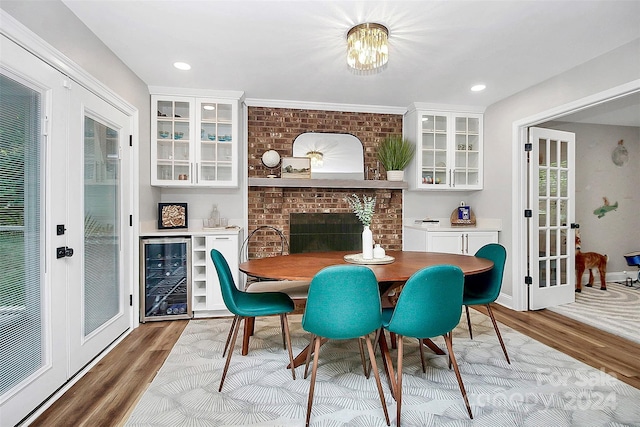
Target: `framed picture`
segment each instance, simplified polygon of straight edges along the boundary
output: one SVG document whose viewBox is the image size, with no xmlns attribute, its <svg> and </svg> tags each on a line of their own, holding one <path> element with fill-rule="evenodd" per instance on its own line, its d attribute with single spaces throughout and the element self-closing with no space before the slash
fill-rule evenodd
<svg viewBox="0 0 640 427">
<path fill-rule="evenodd" d="M 311 178 L 311 169 L 310 158 L 306 157 L 282 157 L 281 178 Z"/>
<path fill-rule="evenodd" d="M 188 222 L 187 203 L 158 203 L 158 229 L 171 229 L 188 228 Z"/>
</svg>

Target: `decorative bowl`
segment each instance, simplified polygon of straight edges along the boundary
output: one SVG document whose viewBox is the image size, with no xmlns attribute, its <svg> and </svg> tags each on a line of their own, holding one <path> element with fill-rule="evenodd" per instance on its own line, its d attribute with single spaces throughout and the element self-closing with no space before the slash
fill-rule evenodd
<svg viewBox="0 0 640 427">
<path fill-rule="evenodd" d="M 214 134 L 209 133 L 207 136 L 209 140 L 214 141 L 216 140 L 216 135 Z"/>
<path fill-rule="evenodd" d="M 175 132 L 174 135 L 174 139 L 182 139 L 184 135 L 184 132 Z"/>
<path fill-rule="evenodd" d="M 162 138 L 167 138 L 169 136 L 169 132 L 167 131 L 159 131 L 159 136 Z"/>
</svg>

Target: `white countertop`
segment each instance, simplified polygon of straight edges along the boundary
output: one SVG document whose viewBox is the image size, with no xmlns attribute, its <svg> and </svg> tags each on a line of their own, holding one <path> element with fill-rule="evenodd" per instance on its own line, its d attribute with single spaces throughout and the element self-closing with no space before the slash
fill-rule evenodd
<svg viewBox="0 0 640 427">
<path fill-rule="evenodd" d="M 476 226 L 451 226 L 450 218 L 428 218 L 438 221 L 438 225 L 428 222 L 420 222 L 425 218 L 406 218 L 404 222 L 404 228 L 426 231 L 459 231 L 463 230 L 476 231 L 502 231 L 502 219 L 486 218 L 476 218 Z"/>
<path fill-rule="evenodd" d="M 142 222 L 140 228 L 140 237 L 145 237 L 149 236 L 154 237 L 191 236 L 211 235 L 222 234 L 238 234 L 242 228 L 238 226 L 232 225 L 227 227 L 211 228 L 203 228 L 202 224 L 202 220 L 195 220 L 193 221 L 189 221 L 189 228 L 169 229 L 157 229 L 157 222 Z"/>
</svg>

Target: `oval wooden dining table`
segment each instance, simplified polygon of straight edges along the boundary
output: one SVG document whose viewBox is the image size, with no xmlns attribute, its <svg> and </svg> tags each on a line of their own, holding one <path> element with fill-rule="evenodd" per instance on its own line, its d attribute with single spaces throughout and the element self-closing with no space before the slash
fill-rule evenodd
<svg viewBox="0 0 640 427">
<path fill-rule="evenodd" d="M 331 251 L 294 254 L 254 259 L 241 263 L 238 269 L 250 276 L 263 279 L 282 280 L 294 280 L 311 281 L 315 274 L 324 268 L 333 265 L 350 264 L 343 258 L 347 255 L 354 254 L 353 251 Z M 455 265 L 461 268 L 465 275 L 477 274 L 490 270 L 493 266 L 493 262 L 487 259 L 467 255 L 429 252 L 397 251 L 387 251 L 386 255 L 394 258 L 393 262 L 386 264 L 366 264 L 374 273 L 379 283 L 404 282 L 414 273 L 424 267 L 446 264 Z"/>
</svg>

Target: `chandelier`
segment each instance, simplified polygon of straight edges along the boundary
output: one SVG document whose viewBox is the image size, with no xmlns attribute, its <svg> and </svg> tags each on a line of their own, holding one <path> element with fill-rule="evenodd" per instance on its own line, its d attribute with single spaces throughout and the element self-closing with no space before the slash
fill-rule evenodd
<svg viewBox="0 0 640 427">
<path fill-rule="evenodd" d="M 388 62 L 388 30 L 385 26 L 375 23 L 364 23 L 355 26 L 348 31 L 347 38 L 347 62 L 350 67 L 358 71 L 366 72 L 378 70 Z"/>
</svg>

